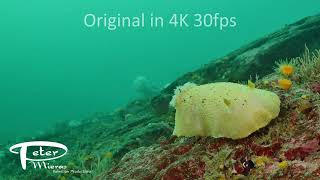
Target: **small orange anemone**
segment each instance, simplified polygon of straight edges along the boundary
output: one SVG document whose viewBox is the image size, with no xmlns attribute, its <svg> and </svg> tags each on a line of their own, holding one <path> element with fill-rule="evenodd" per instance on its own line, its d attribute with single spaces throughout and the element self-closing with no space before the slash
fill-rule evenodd
<svg viewBox="0 0 320 180">
<path fill-rule="evenodd" d="M 287 64 L 283 64 L 285 65 L 280 65 L 279 70 L 280 68 L 280 71 L 283 75 L 288 76 L 292 75 L 294 73 L 294 69 L 293 65 Z"/>
<path fill-rule="evenodd" d="M 282 89 L 287 90 L 291 88 L 292 84 L 292 82 L 290 80 L 286 79 L 279 79 L 278 82 L 279 87 Z"/>
</svg>

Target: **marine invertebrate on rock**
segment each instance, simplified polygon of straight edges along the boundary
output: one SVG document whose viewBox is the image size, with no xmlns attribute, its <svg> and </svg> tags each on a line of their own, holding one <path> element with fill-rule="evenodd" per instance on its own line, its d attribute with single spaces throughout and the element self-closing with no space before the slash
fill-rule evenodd
<svg viewBox="0 0 320 180">
<path fill-rule="evenodd" d="M 243 174 L 246 175 L 248 175 L 251 169 L 255 168 L 255 165 L 252 160 L 244 159 L 242 159 L 241 162 L 244 169 L 244 170 Z"/>
<path fill-rule="evenodd" d="M 237 162 L 233 165 L 233 169 L 234 173 L 239 174 L 245 175 L 245 176 L 249 175 L 249 174 L 251 170 L 251 169 L 255 168 L 255 165 L 253 161 L 249 159 L 245 158 L 243 158 L 239 161 L 241 162 Z"/>
<path fill-rule="evenodd" d="M 175 122 L 175 128 L 173 134 L 179 136 L 201 136 L 224 137 L 235 139 L 238 139 L 246 137 L 257 130 L 267 125 L 270 121 L 278 116 L 280 109 L 280 101 L 278 96 L 274 93 L 269 91 L 253 88 L 247 86 L 234 83 L 221 82 L 197 86 L 196 84 L 188 83 L 181 87 L 178 87 L 175 91 L 175 95 L 170 103 L 176 109 Z"/>
<path fill-rule="evenodd" d="M 281 73 L 284 75 L 288 76 L 292 75 L 294 71 L 294 67 L 292 65 L 286 64 L 285 65 L 281 65 L 279 68 Z"/>
<path fill-rule="evenodd" d="M 287 79 L 279 79 L 278 81 L 278 85 L 281 89 L 285 90 L 289 90 L 292 86 L 292 81 Z"/>
<path fill-rule="evenodd" d="M 289 61 L 287 60 L 281 60 L 277 62 L 276 63 L 277 67 L 276 65 L 275 71 L 280 73 L 281 74 L 285 76 L 289 76 L 293 75 L 293 72 L 294 74 L 296 68 L 297 62 L 295 59 L 293 59 Z"/>
<path fill-rule="evenodd" d="M 248 86 L 251 88 L 255 88 L 255 84 L 250 80 L 248 80 Z"/>
</svg>

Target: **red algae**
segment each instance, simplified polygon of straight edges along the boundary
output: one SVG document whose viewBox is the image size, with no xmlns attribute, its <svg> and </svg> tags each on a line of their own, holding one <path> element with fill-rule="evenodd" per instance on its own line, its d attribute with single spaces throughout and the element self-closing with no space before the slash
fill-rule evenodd
<svg viewBox="0 0 320 180">
<path fill-rule="evenodd" d="M 194 159 L 196 160 L 189 160 L 180 164 L 166 172 L 166 174 L 160 179 L 163 180 L 179 180 L 192 179 L 196 179 L 203 178 L 203 177 L 205 173 L 205 168 L 206 166 L 204 162 L 199 159 Z"/>
<path fill-rule="evenodd" d="M 183 155 L 190 151 L 192 149 L 192 145 L 188 144 L 189 145 L 184 145 L 176 148 L 170 151 L 170 153 L 164 156 L 163 157 L 160 161 L 157 167 L 158 167 L 159 170 L 164 169 L 168 166 L 174 162 L 178 159 L 177 156 Z"/>
<path fill-rule="evenodd" d="M 232 159 L 237 160 L 239 160 L 245 156 L 245 150 L 242 148 L 238 148 L 235 152 L 232 158 Z"/>
<path fill-rule="evenodd" d="M 238 162 L 234 165 L 234 169 L 237 174 L 243 174 L 245 170 L 241 163 L 239 162 Z"/>
<path fill-rule="evenodd" d="M 175 155 L 182 155 L 188 152 L 192 149 L 192 145 L 188 144 L 190 145 L 187 145 L 181 146 L 173 150 L 172 153 Z"/>
<path fill-rule="evenodd" d="M 320 93 L 320 82 L 315 82 L 317 83 L 312 84 L 310 88 L 314 93 Z"/>
<path fill-rule="evenodd" d="M 159 143 L 161 144 L 159 145 L 164 146 L 174 143 L 177 138 L 177 136 L 171 136 L 168 140 L 164 140 Z"/>
<path fill-rule="evenodd" d="M 223 139 L 218 139 L 217 142 L 209 144 L 206 146 L 207 151 L 209 151 L 211 153 L 218 151 L 224 144 L 225 146 L 226 141 Z"/>
<path fill-rule="evenodd" d="M 168 166 L 175 161 L 175 159 L 171 157 L 164 157 L 160 162 L 158 166 L 157 165 L 158 169 L 159 170 L 160 170 L 164 169 Z"/>
<path fill-rule="evenodd" d="M 318 177 L 320 177 L 320 168 L 319 168 L 312 173 L 312 174 Z"/>
<path fill-rule="evenodd" d="M 292 126 L 295 126 L 298 120 L 298 112 L 294 111 L 291 113 L 291 115 L 289 119 Z"/>
<path fill-rule="evenodd" d="M 252 144 L 251 149 L 255 155 L 262 156 L 266 156 L 271 157 L 275 156 L 277 152 L 281 149 L 281 144 L 283 144 L 279 141 L 274 143 L 270 146 L 263 146 L 255 144 Z"/>
<path fill-rule="evenodd" d="M 314 139 L 309 141 L 303 145 L 302 146 L 291 149 L 290 149 L 284 154 L 287 159 L 289 160 L 293 160 L 301 158 L 300 159 L 302 160 L 310 154 L 319 150 L 320 148 L 319 142 L 319 138 L 314 138 Z"/>
<path fill-rule="evenodd" d="M 319 118 L 319 115 L 314 109 L 310 111 L 307 115 L 308 120 L 316 119 Z"/>
</svg>

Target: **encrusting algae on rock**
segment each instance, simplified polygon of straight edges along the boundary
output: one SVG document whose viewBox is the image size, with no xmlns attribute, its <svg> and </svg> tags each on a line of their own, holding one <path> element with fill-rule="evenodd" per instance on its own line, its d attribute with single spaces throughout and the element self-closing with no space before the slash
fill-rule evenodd
<svg viewBox="0 0 320 180">
<path fill-rule="evenodd" d="M 176 88 L 175 95 L 170 103 L 176 110 L 174 135 L 191 137 L 192 136 L 201 136 L 224 137 L 234 139 L 238 139 L 246 137 L 257 130 L 265 126 L 273 119 L 277 117 L 280 111 L 280 102 L 279 98 L 275 93 L 268 91 L 254 88 L 253 86 L 247 86 L 234 83 L 224 82 L 212 83 L 198 86 L 197 84 L 188 83 L 183 86 Z"/>
</svg>

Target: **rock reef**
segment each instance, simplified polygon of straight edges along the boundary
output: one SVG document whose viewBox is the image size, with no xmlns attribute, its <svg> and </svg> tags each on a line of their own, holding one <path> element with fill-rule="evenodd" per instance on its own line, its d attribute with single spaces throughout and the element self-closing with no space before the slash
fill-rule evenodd
<svg viewBox="0 0 320 180">
<path fill-rule="evenodd" d="M 196 71 L 187 73 L 172 83 L 151 100 L 137 100 L 112 113 L 99 113 L 83 121 L 80 125 L 73 127 L 64 126 L 63 134 L 60 130 L 37 137 L 33 140 L 46 140 L 62 142 L 69 148 L 69 155 L 59 159 L 60 164 L 66 163 L 69 169 L 92 170 L 91 174 L 60 174 L 58 179 L 62 180 L 67 179 L 127 179 L 138 180 L 157 179 L 161 180 L 227 179 L 247 178 L 252 179 L 317 179 L 320 175 L 320 109 L 320 79 L 319 75 L 320 63 L 320 53 L 315 49 L 320 49 L 320 15 L 315 15 L 286 26 L 282 29 L 253 42 L 221 58 L 214 60 Z M 266 127 L 243 139 L 233 140 L 222 138 L 200 137 L 193 137 L 185 138 L 172 136 L 174 121 L 174 110 L 168 107 L 175 88 L 188 82 L 203 84 L 222 81 L 237 82 L 245 81 L 257 75 L 262 78 L 255 81 L 257 87 L 277 93 L 281 100 L 281 111 L 279 116 Z M 20 163 L 17 157 L 8 153 L 4 153 L 5 158 L 0 159 L 1 163 L 8 165 L 0 169 L 0 179 L 57 179 L 57 175 L 47 172 L 20 171 L 15 169 Z M 289 79 L 293 83 L 291 89 L 283 90 L 277 86 L 277 80 L 282 77 L 278 72 L 274 72 L 275 62 L 281 59 L 290 59 L 298 64 L 294 75 Z M 300 56 L 302 58 L 292 59 Z"/>
</svg>

